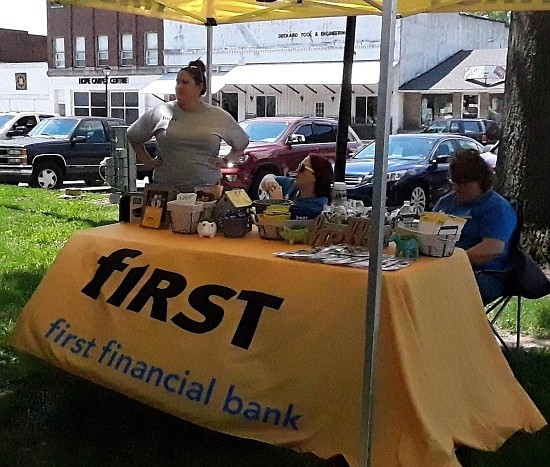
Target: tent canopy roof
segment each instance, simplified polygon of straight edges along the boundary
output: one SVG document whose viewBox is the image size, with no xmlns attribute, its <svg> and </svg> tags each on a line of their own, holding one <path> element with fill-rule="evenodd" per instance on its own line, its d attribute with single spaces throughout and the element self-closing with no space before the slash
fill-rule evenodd
<svg viewBox="0 0 550 467">
<path fill-rule="evenodd" d="M 51 3 L 73 5 L 111 10 L 196 24 L 225 24 L 260 21 L 341 16 L 352 16 L 373 14 L 380 15 L 383 7 L 383 0 L 277 0 L 268 2 L 256 0 L 49 0 Z M 404 16 L 428 12 L 456 12 L 530 10 L 550 10 L 550 3 L 546 0 L 517 1 L 501 0 L 398 0 L 397 13 Z"/>
</svg>

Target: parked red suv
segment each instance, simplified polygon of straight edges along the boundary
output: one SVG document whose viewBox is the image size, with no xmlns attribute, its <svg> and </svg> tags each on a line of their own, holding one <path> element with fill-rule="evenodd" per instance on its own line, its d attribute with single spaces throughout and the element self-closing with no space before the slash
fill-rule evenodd
<svg viewBox="0 0 550 467">
<path fill-rule="evenodd" d="M 334 161 L 336 154 L 336 139 L 338 123 L 335 119 L 307 117 L 259 117 L 246 120 L 239 123 L 249 136 L 250 142 L 247 148 L 237 162 L 222 169 L 222 184 L 229 188 L 244 188 L 252 199 L 258 199 L 259 193 L 259 185 L 263 177 L 269 173 L 277 175 L 292 175 L 296 170 L 300 162 L 310 154 L 321 154 Z M 348 134 L 348 157 L 362 148 L 363 144 L 355 132 L 349 127 Z M 222 143 L 220 156 L 226 155 L 230 148 Z"/>
</svg>

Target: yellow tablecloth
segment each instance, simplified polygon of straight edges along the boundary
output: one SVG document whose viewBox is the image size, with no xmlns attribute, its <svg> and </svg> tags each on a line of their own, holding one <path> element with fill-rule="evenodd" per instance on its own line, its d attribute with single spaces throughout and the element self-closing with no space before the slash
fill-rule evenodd
<svg viewBox="0 0 550 467">
<path fill-rule="evenodd" d="M 23 312 L 12 337 L 12 344 L 68 371 L 202 426 L 239 436 L 252 438 L 327 457 L 342 452 L 352 467 L 358 465 L 367 275 L 366 270 L 294 261 L 275 257 L 272 252 L 295 249 L 283 243 L 261 240 L 252 232 L 242 239 L 203 238 L 141 228 L 133 224 L 119 224 L 76 232 L 63 248 Z M 493 451 L 517 430 L 537 431 L 547 423 L 512 374 L 489 328 L 467 257 L 460 249 L 451 258 L 422 258 L 402 270 L 383 273 L 373 444 L 373 466 L 438 466 L 459 465 L 453 451 L 459 444 Z"/>
</svg>

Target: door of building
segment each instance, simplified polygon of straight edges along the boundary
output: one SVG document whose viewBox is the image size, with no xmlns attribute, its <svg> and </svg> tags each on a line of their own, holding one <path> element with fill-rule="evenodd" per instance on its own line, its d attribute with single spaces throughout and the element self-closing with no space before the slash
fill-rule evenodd
<svg viewBox="0 0 550 467">
<path fill-rule="evenodd" d="M 230 93 L 222 92 L 222 108 L 232 115 L 235 120 L 238 121 L 238 93 Z"/>
<path fill-rule="evenodd" d="M 463 99 L 462 118 L 479 118 L 479 95 L 475 94 L 473 95 L 469 95 L 463 94 Z"/>
</svg>

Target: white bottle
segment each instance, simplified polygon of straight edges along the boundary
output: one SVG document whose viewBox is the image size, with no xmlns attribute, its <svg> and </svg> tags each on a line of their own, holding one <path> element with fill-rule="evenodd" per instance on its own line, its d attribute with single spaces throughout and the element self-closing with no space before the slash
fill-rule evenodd
<svg viewBox="0 0 550 467">
<path fill-rule="evenodd" d="M 347 195 L 346 186 L 345 182 L 334 182 L 333 186 L 332 195 L 332 204 L 335 206 L 343 206 L 347 200 Z"/>
<path fill-rule="evenodd" d="M 399 218 L 404 226 L 409 227 L 413 225 L 414 223 L 414 211 L 411 205 L 409 200 L 405 200 L 403 206 L 400 208 L 399 213 Z"/>
</svg>

